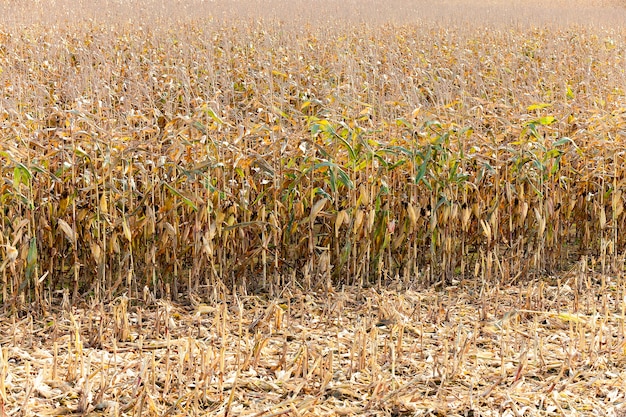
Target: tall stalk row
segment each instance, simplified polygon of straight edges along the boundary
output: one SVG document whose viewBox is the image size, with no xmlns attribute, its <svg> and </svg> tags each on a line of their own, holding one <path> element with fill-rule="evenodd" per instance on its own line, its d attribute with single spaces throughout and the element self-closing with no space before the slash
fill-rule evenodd
<svg viewBox="0 0 626 417">
<path fill-rule="evenodd" d="M 36 27 L 14 34 L 2 31 L 0 125 L 1 152 L 0 217 L 2 300 L 16 302 L 49 300 L 58 289 L 105 299 L 123 291 L 139 298 L 149 293 L 172 297 L 202 291 L 217 296 L 229 288 L 280 290 L 286 285 L 329 289 L 336 285 L 364 285 L 394 281 L 407 285 L 447 283 L 457 279 L 513 281 L 570 267 L 581 255 L 590 255 L 602 269 L 618 268 L 626 238 L 619 233 L 624 224 L 624 140 L 626 128 L 622 33 L 557 32 L 556 38 L 538 30 L 478 36 L 477 32 L 407 26 L 294 31 L 242 22 L 229 28 L 187 24 L 179 29 L 138 31 L 122 26 L 65 29 Z"/>
</svg>

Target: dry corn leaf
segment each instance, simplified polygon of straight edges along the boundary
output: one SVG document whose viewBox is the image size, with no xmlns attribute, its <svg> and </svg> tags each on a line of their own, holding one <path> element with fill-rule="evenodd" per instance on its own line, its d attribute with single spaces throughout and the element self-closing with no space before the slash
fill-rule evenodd
<svg viewBox="0 0 626 417">
<path fill-rule="evenodd" d="M 74 231 L 70 225 L 62 219 L 58 219 L 57 221 L 59 226 L 70 242 L 74 245 L 76 244 L 76 235 Z"/>
<path fill-rule="evenodd" d="M 314 222 L 317 217 L 321 211 L 322 211 L 328 200 L 327 198 L 322 198 L 319 200 L 312 206 L 310 214 L 310 222 Z"/>
<path fill-rule="evenodd" d="M 128 242 L 132 242 L 132 233 L 128 224 L 126 217 L 123 217 L 122 220 L 122 227 L 124 236 Z"/>
</svg>

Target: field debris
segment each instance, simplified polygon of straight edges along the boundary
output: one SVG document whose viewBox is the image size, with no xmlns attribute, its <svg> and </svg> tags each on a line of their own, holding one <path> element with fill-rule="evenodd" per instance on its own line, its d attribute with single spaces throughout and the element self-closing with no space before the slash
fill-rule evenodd
<svg viewBox="0 0 626 417">
<path fill-rule="evenodd" d="M 573 277 L 557 284 L 536 282 L 504 288 L 477 288 L 467 283 L 436 291 L 396 291 L 352 288 L 332 293 L 285 292 L 282 298 L 269 299 L 259 296 L 233 296 L 219 302 L 176 305 L 161 300 L 143 308 L 122 297 L 109 306 L 97 305 L 53 311 L 46 317 L 29 316 L 1 320 L 2 345 L 0 394 L 6 415 L 129 415 L 336 416 L 344 415 L 385 416 L 419 415 L 480 416 L 622 415 L 625 402 L 626 354 L 623 289 L 600 293 L 596 287 L 576 289 Z"/>
</svg>

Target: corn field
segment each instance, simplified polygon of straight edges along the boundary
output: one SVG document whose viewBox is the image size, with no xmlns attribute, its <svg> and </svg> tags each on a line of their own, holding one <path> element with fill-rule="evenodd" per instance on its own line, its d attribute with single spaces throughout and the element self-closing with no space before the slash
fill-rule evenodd
<svg viewBox="0 0 626 417">
<path fill-rule="evenodd" d="M 28 22 L 29 16 L 8 13 L 0 34 L 0 129 L 2 170 L 0 234 L 2 301 L 19 306 L 26 302 L 44 306 L 60 291 L 108 300 L 121 293 L 140 298 L 147 294 L 176 298 L 187 293 L 217 295 L 229 289 L 280 291 L 283 287 L 323 288 L 396 282 L 406 288 L 422 285 L 444 285 L 460 279 L 509 283 L 568 269 L 585 255 L 596 270 L 623 271 L 625 203 L 626 74 L 623 28 L 567 25 L 545 28 L 522 25 L 484 28 L 461 24 L 447 26 L 427 19 L 419 24 L 327 23 L 323 26 L 272 19 L 182 19 L 176 25 L 110 16 L 101 23 L 87 17 L 65 25 L 61 17 L 46 18 L 42 8 L 41 23 Z"/>
<path fill-rule="evenodd" d="M 302 417 L 497 416 L 626 416 L 626 289 L 625 272 L 626 227 L 626 4 L 617 0 L 528 1 L 482 0 L 407 1 L 165 0 L 5 0 L 0 7 L 0 417 L 53 415 Z"/>
</svg>

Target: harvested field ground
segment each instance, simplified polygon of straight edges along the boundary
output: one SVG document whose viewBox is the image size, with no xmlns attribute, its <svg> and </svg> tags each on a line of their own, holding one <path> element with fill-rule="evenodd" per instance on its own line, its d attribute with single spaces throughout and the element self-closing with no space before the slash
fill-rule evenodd
<svg viewBox="0 0 626 417">
<path fill-rule="evenodd" d="M 626 347 L 624 324 L 624 281 L 593 275 L 582 265 L 557 280 L 553 279 L 497 289 L 464 282 L 441 291 L 403 291 L 356 289 L 319 294 L 285 291 L 283 297 L 269 301 L 257 296 L 240 296 L 214 303 L 179 306 L 159 301 L 138 307 L 123 297 L 110 304 L 76 308 L 63 307 L 44 317 L 5 317 L 2 321 L 2 395 L 5 415 L 131 415 L 186 416 L 195 415 L 284 416 L 540 416 L 625 415 Z"/>
</svg>

